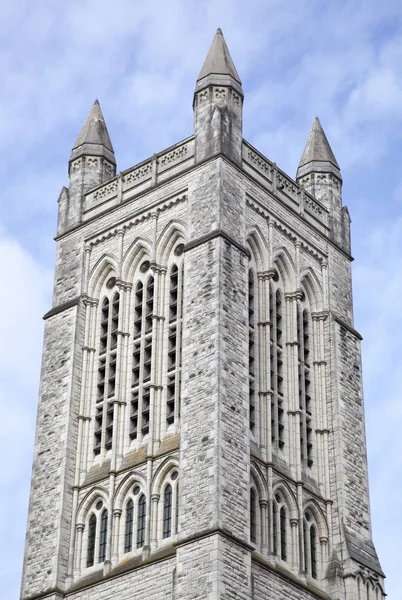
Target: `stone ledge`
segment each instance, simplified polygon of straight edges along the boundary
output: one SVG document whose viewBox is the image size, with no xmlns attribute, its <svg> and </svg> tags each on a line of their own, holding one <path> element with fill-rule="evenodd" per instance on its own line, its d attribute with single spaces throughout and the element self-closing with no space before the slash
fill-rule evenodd
<svg viewBox="0 0 402 600">
<path fill-rule="evenodd" d="M 51 317 L 61 312 L 77 305 L 78 305 L 81 296 L 77 296 L 77 297 L 69 301 L 55 307 L 51 309 L 43 316 L 43 320 L 46 320 Z"/>
<path fill-rule="evenodd" d="M 226 241 L 237 248 L 241 252 L 250 258 L 251 254 L 249 250 L 244 246 L 235 240 L 234 238 L 224 231 L 220 229 L 218 229 L 210 233 L 200 237 L 192 241 L 187 243 L 184 248 L 184 252 L 186 252 L 218 237 L 222 237 Z"/>
</svg>

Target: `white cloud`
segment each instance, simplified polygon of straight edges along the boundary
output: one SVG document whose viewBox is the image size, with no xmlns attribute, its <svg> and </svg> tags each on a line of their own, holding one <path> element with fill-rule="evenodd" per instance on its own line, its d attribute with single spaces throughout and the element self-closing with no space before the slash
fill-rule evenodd
<svg viewBox="0 0 402 600">
<path fill-rule="evenodd" d="M 70 148 L 96 96 L 100 98 L 121 170 L 192 133 L 192 95 L 195 81 L 216 27 L 222 27 L 245 88 L 245 137 L 290 173 L 294 173 L 313 118 L 318 112 L 344 173 L 345 191 L 359 189 L 359 197 L 351 197 L 356 257 L 355 280 L 357 322 L 365 337 L 363 349 L 366 390 L 373 513 L 378 526 L 375 530 L 386 571 L 389 564 L 388 592 L 396 591 L 397 569 L 392 553 L 397 541 L 391 518 L 402 492 L 394 483 L 395 476 L 400 478 L 398 424 L 401 420 L 399 349 L 401 334 L 401 223 L 394 215 L 400 212 L 400 192 L 393 187 L 387 174 L 389 149 L 400 140 L 402 128 L 402 46 L 398 29 L 402 10 L 400 0 L 390 0 L 379 5 L 375 0 L 324 2 L 320 0 L 228 0 L 131 2 L 127 0 L 75 0 L 60 2 L 18 0 L 0 3 L 3 36 L 0 45 L 0 60 L 3 67 L 0 106 L 0 136 L 4 151 L 0 166 L 2 217 L 8 232 L 0 229 L 0 278 L 0 307 L 7 316 L 1 333 L 7 344 L 0 345 L 3 423 L 0 427 L 0 451 L 13 452 L 15 469 L 4 470 L 0 486 L 9 490 L 0 514 L 13 515 L 15 500 L 23 507 L 29 476 L 42 332 L 42 314 L 49 308 L 52 283 L 48 267 L 53 261 L 57 198 L 61 185 L 67 182 L 67 164 Z M 21 560 L 25 523 L 11 530 L 11 519 L 0 519 L 0 533 L 18 541 L 18 555 L 0 556 L 0 565 Z M 19 587 L 18 572 L 5 565 L 0 575 L 9 600 Z M 375 172 L 381 182 L 374 192 L 366 182 Z M 384 515 L 383 505 L 388 499 L 393 507 Z M 379 218 L 386 202 L 387 218 Z"/>
</svg>

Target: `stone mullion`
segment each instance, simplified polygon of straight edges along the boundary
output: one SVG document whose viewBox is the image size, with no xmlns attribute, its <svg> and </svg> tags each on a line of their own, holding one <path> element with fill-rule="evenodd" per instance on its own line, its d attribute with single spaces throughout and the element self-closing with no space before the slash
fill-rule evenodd
<svg viewBox="0 0 402 600">
<path fill-rule="evenodd" d="M 265 310 L 264 285 L 264 280 L 262 274 L 258 274 L 258 315 L 257 319 L 258 327 L 258 369 L 259 379 L 258 387 L 259 409 L 258 421 L 259 425 L 259 440 L 260 450 L 264 458 L 266 458 L 267 446 L 266 413 L 267 390 L 266 379 L 266 366 L 267 362 L 266 357 L 266 326 L 267 326 Z"/>
<path fill-rule="evenodd" d="M 264 363 L 263 367 L 265 375 L 265 389 L 266 393 L 265 398 L 265 406 L 266 414 L 265 418 L 266 440 L 266 458 L 267 462 L 272 462 L 272 425 L 271 402 L 272 398 L 271 383 L 271 359 L 270 346 L 271 328 L 273 325 L 270 321 L 270 275 L 264 278 L 264 319 L 265 323 L 264 332 Z"/>
<path fill-rule="evenodd" d="M 295 475 L 297 481 L 301 481 L 300 438 L 301 417 L 298 396 L 298 382 L 299 376 L 298 353 L 299 345 L 297 335 L 297 295 L 287 294 L 285 296 L 286 303 L 287 331 L 287 339 L 286 343 L 287 351 L 287 362 L 288 368 L 287 379 L 289 384 L 288 391 L 288 407 L 289 423 L 291 426 L 289 433 L 289 464 Z"/>
<path fill-rule="evenodd" d="M 179 428 L 180 400 L 181 374 L 181 354 L 182 350 L 181 346 L 182 324 L 182 297 L 183 289 L 182 284 L 183 272 L 182 265 L 178 266 L 178 284 L 177 303 L 178 305 L 177 309 L 176 330 L 176 357 L 175 380 L 175 398 L 174 421 L 175 432 L 177 432 Z"/>
<path fill-rule="evenodd" d="M 155 550 L 157 548 L 158 540 L 158 507 L 160 496 L 159 494 L 151 494 L 151 527 L 152 527 L 150 540 L 151 546 L 151 550 Z"/>
<path fill-rule="evenodd" d="M 116 450 L 117 460 L 120 460 L 124 454 L 125 442 L 127 435 L 127 421 L 126 417 L 127 411 L 127 400 L 130 396 L 130 392 L 127 390 L 128 386 L 128 378 L 129 346 L 131 338 L 130 331 L 130 320 L 131 298 L 132 284 L 125 284 L 121 286 L 124 293 L 124 302 L 122 308 L 121 322 L 120 326 L 121 334 L 121 355 L 119 363 L 120 371 L 119 400 L 120 404 L 119 417 L 119 434 L 116 445 Z"/>
<path fill-rule="evenodd" d="M 112 566 L 118 563 L 119 556 L 119 551 L 120 529 L 120 521 L 122 513 L 122 509 L 113 509 L 113 526 L 112 539 L 111 558 Z"/>
<path fill-rule="evenodd" d="M 168 285 L 165 268 L 161 268 L 160 273 L 160 301 L 158 327 L 158 336 L 159 340 L 158 355 L 158 367 L 157 393 L 157 410 L 156 421 L 157 425 L 156 432 L 156 438 L 159 442 L 166 432 L 166 422 L 162 422 L 162 418 L 165 414 L 166 394 L 166 385 L 165 387 L 167 368 L 167 360 L 165 348 L 165 343 L 166 339 L 165 335 L 166 325 L 169 321 L 169 309 L 166 298 L 168 291 Z"/>
<path fill-rule="evenodd" d="M 156 388 L 158 384 L 158 379 L 159 375 L 156 371 L 158 352 L 160 343 L 159 334 L 160 308 L 160 271 L 158 268 L 154 268 L 154 290 L 153 303 L 152 326 L 151 372 L 149 387 L 150 391 L 149 424 L 148 456 L 152 456 L 154 451 L 156 403 L 157 399 Z"/>
<path fill-rule="evenodd" d="M 107 532 L 106 547 L 106 551 L 104 567 L 104 573 L 107 573 L 110 569 L 111 565 L 112 547 L 112 542 L 114 529 L 113 514 L 113 507 L 116 475 L 113 473 L 111 473 L 109 479 L 109 497 L 107 510 L 108 510 Z M 100 523 L 100 513 L 98 517 Z"/>
<path fill-rule="evenodd" d="M 267 517 L 268 509 L 268 504 L 267 500 L 264 499 L 260 500 L 261 536 L 261 552 L 266 555 L 268 548 L 268 515 Z"/>
</svg>

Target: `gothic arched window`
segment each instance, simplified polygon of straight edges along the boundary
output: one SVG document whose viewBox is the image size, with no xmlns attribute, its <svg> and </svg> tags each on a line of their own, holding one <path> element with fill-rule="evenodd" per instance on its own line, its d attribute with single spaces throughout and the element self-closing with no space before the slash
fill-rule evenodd
<svg viewBox="0 0 402 600">
<path fill-rule="evenodd" d="M 88 520 L 86 552 L 86 566 L 90 567 L 97 563 L 105 562 L 106 556 L 107 539 L 108 517 L 108 513 L 102 500 L 98 500 L 91 512 Z"/>
<path fill-rule="evenodd" d="M 302 465 L 306 466 L 310 468 L 313 466 L 313 440 L 312 417 L 312 400 L 311 395 L 312 391 L 310 363 L 310 319 L 307 309 L 302 310 L 298 305 L 297 316 L 298 344 L 299 344 L 299 391 L 300 425 L 300 448 Z"/>
<path fill-rule="evenodd" d="M 108 450 L 112 449 L 114 418 L 114 401 L 116 382 L 117 350 L 117 337 L 119 317 L 119 309 L 120 297 L 117 291 L 111 298 L 107 297 L 104 298 L 101 305 L 101 315 L 99 345 L 98 372 L 94 435 L 94 443 L 93 450 L 95 455 L 99 455 L 103 449 Z M 111 284 L 107 283 L 113 288 L 115 284 L 115 279 L 110 277 Z"/>
<path fill-rule="evenodd" d="M 137 531 L 137 548 L 143 547 L 145 542 L 145 534 L 146 512 L 146 502 L 145 495 L 141 493 L 138 503 L 138 508 Z"/>
<path fill-rule="evenodd" d="M 249 321 L 249 397 L 249 424 L 251 432 L 254 432 L 255 428 L 255 370 L 255 293 L 254 276 L 252 271 L 250 268 L 249 273 L 248 285 Z"/>
<path fill-rule="evenodd" d="M 306 511 L 304 516 L 303 525 L 304 549 L 304 562 L 305 570 L 312 578 L 317 579 L 317 528 L 309 511 Z"/>
<path fill-rule="evenodd" d="M 166 426 L 168 427 L 173 424 L 179 415 L 180 401 L 181 365 L 181 346 L 182 314 L 183 284 L 183 269 L 174 264 L 171 268 L 169 279 L 169 317 L 168 332 L 167 365 Z"/>
<path fill-rule="evenodd" d="M 107 532 L 108 518 L 108 514 L 106 509 L 104 509 L 101 515 L 100 540 L 99 538 L 99 562 L 104 562 L 106 557 Z"/>
<path fill-rule="evenodd" d="M 288 522 L 287 515 L 287 508 L 281 494 L 276 493 L 272 505 L 272 522 L 273 554 L 285 562 L 287 559 L 287 526 Z"/>
<path fill-rule="evenodd" d="M 166 478 L 162 487 L 159 508 L 159 522 L 160 524 L 159 535 L 162 540 L 169 538 L 177 533 L 178 527 L 178 518 L 179 504 L 178 500 L 179 484 L 178 478 L 179 474 L 175 467 Z"/>
<path fill-rule="evenodd" d="M 130 429 L 129 434 L 131 439 L 140 439 L 149 433 L 150 421 L 150 405 L 152 366 L 153 328 L 154 300 L 154 277 L 150 274 L 143 280 L 138 281 L 135 287 L 134 298 L 134 316 L 132 378 L 131 387 L 130 420 Z M 146 260 L 141 266 L 140 271 L 146 274 L 149 270 L 150 264 Z"/>
<path fill-rule="evenodd" d="M 89 519 L 88 526 L 88 532 L 87 553 L 87 557 L 86 566 L 88 567 L 94 564 L 95 551 L 96 535 L 96 530 L 97 520 L 96 515 L 92 513 Z"/>
<path fill-rule="evenodd" d="M 283 399 L 284 395 L 283 390 L 283 322 L 282 295 L 279 289 L 275 290 L 271 283 L 269 300 L 270 312 L 270 344 L 271 398 L 271 440 L 274 449 L 282 449 L 284 446 L 284 416 Z"/>
<path fill-rule="evenodd" d="M 251 542 L 255 543 L 256 541 L 256 496 L 255 491 L 252 487 L 250 490 L 250 538 Z"/>
<path fill-rule="evenodd" d="M 132 552 L 134 548 L 139 548 L 143 547 L 145 542 L 146 520 L 146 498 L 139 485 L 135 484 L 126 503 L 125 508 L 124 537 L 124 553 Z"/>
<path fill-rule="evenodd" d="M 167 484 L 164 491 L 163 510 L 163 537 L 165 538 L 170 537 L 172 528 L 172 488 L 170 484 Z"/>
<path fill-rule="evenodd" d="M 130 552 L 132 549 L 133 527 L 134 519 L 134 504 L 132 499 L 130 498 L 126 506 L 125 534 L 125 538 L 124 549 L 125 553 Z"/>
</svg>

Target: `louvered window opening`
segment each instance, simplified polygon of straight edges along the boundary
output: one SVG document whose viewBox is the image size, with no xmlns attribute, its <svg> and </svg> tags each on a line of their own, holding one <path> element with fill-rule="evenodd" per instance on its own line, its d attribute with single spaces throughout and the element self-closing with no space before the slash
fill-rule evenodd
<svg viewBox="0 0 402 600">
<path fill-rule="evenodd" d="M 282 449 L 285 443 L 284 438 L 283 377 L 283 324 L 282 320 L 283 312 L 282 296 L 279 290 L 274 291 L 273 287 L 270 286 L 269 304 L 270 308 L 270 366 L 271 396 L 271 441 L 274 449 Z"/>
<path fill-rule="evenodd" d="M 140 280 L 135 288 L 134 309 L 134 331 L 131 396 L 130 411 L 130 439 L 136 439 L 149 433 L 150 417 L 150 393 L 152 358 L 152 342 L 154 295 L 154 278 L 149 275 L 145 286 Z"/>
<path fill-rule="evenodd" d="M 252 543 L 256 543 L 256 529 L 257 525 L 256 522 L 256 494 L 253 488 L 251 488 L 250 493 L 250 539 Z"/>
<path fill-rule="evenodd" d="M 166 420 L 167 426 L 172 425 L 179 414 L 180 404 L 181 376 L 181 347 L 183 284 L 183 270 L 173 265 L 170 272 L 169 283 L 169 313 L 167 359 L 167 386 L 166 409 Z"/>
<path fill-rule="evenodd" d="M 163 515 L 163 538 L 167 538 L 171 536 L 172 520 L 172 488 L 169 483 L 165 488 L 164 494 Z"/>
<path fill-rule="evenodd" d="M 249 426 L 252 433 L 255 431 L 255 426 L 256 422 L 255 417 L 255 404 L 256 400 L 255 385 L 255 312 L 255 292 L 254 277 L 252 271 L 249 271 L 248 290 L 248 297 L 249 305 L 248 309 L 249 315 L 249 391 Z"/>
<path fill-rule="evenodd" d="M 299 407 L 301 412 L 300 433 L 300 448 L 302 465 L 311 468 L 313 465 L 312 422 L 311 374 L 310 367 L 310 325 L 308 312 L 305 308 L 302 312 L 298 307 L 297 316 L 298 344 L 299 344 Z"/>
<path fill-rule="evenodd" d="M 114 418 L 114 405 L 113 400 L 115 395 L 116 379 L 117 355 L 117 347 L 120 295 L 116 292 L 113 296 L 111 301 L 106 296 L 102 302 L 101 313 L 98 374 L 94 438 L 94 446 L 93 450 L 95 455 L 100 455 L 102 448 L 108 450 L 112 449 Z"/>
</svg>

